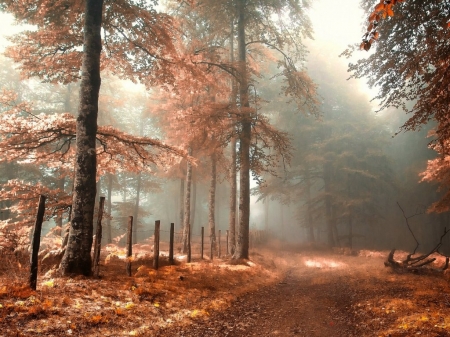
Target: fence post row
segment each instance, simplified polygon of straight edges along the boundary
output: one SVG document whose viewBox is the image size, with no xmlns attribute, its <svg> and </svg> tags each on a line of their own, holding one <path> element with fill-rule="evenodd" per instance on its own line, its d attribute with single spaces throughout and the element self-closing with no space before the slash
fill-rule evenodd
<svg viewBox="0 0 450 337">
<path fill-rule="evenodd" d="M 29 285 L 32 290 L 36 290 L 37 281 L 38 263 L 38 255 L 40 243 L 40 239 L 42 226 L 45 210 L 45 202 L 46 198 L 44 195 L 40 195 L 39 199 L 38 208 L 35 224 L 32 237 L 31 247 L 30 268 Z"/>
<path fill-rule="evenodd" d="M 133 220 L 133 216 L 129 216 L 128 222 L 127 235 L 127 258 L 126 271 L 128 276 L 131 276 L 131 267 L 132 247 L 132 238 Z"/>
<path fill-rule="evenodd" d="M 160 232 L 160 220 L 156 220 L 155 222 L 154 237 L 154 248 L 153 266 L 156 271 L 159 267 L 159 252 Z"/>
<path fill-rule="evenodd" d="M 103 197 L 100 197 L 97 224 L 96 234 L 94 244 L 94 248 L 93 269 L 93 276 L 98 278 L 99 274 L 99 265 L 101 249 L 102 231 L 102 223 L 101 225 L 102 220 L 104 207 L 105 197 L 101 196 Z"/>
</svg>

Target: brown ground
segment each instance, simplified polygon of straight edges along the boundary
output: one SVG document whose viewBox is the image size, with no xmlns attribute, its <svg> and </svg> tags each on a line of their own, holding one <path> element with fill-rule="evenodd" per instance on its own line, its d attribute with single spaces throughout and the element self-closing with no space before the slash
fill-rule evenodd
<svg viewBox="0 0 450 337">
<path fill-rule="evenodd" d="M 20 287 L 17 282 L 26 278 L 26 272 L 18 268 L 0 275 L 0 336 L 216 336 L 349 336 L 450 336 L 450 286 L 445 276 L 396 273 L 382 264 L 386 254 L 364 251 L 358 256 L 348 256 L 324 251 L 302 250 L 281 250 L 279 246 L 269 249 L 253 251 L 251 266 L 228 265 L 226 260 L 162 267 L 158 272 L 149 268 L 151 261 L 135 261 L 132 278 L 123 275 L 124 268 L 123 261 L 114 261 L 103 268 L 103 278 L 99 280 L 80 278 L 71 279 L 41 276 L 37 292 L 31 292 Z"/>
</svg>

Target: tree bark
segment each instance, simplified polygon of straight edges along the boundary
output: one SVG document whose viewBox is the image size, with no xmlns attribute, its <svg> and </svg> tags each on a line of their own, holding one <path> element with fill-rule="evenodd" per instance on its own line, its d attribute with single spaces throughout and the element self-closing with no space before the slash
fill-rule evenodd
<svg viewBox="0 0 450 337">
<path fill-rule="evenodd" d="M 78 274 L 91 275 L 91 252 L 93 236 L 93 219 L 96 191 L 96 141 L 99 91 L 101 83 L 100 73 L 101 35 L 103 0 L 85 0 L 85 13 L 83 58 L 78 115 L 77 120 L 76 145 L 76 155 L 74 189 L 72 208 L 71 224 L 67 247 L 60 266 L 62 275 Z"/>
<path fill-rule="evenodd" d="M 241 118 L 240 122 L 241 126 L 240 141 L 240 149 L 239 153 L 240 159 L 240 184 L 239 207 L 239 221 L 238 232 L 235 251 L 232 259 L 249 259 L 249 230 L 250 208 L 250 152 L 251 130 L 251 115 L 248 94 L 248 79 L 246 59 L 245 12 L 245 0 L 237 0 L 238 32 L 238 51 L 239 73 L 239 94 L 241 110 Z"/>
<path fill-rule="evenodd" d="M 228 241 L 229 249 L 232 256 L 235 252 L 236 238 L 236 210 L 237 188 L 237 154 L 236 150 L 237 140 L 234 134 L 236 128 L 233 123 L 233 133 L 230 144 L 231 148 L 231 157 L 230 180 L 230 195 L 229 200 L 230 204 L 229 213 L 229 236 Z M 235 60 L 234 55 L 234 19 L 231 20 L 230 47 L 230 63 L 234 64 Z M 233 77 L 231 80 L 232 91 L 231 94 L 231 100 L 230 104 L 235 110 L 237 107 L 237 88 L 236 81 Z M 235 121 L 235 117 L 231 116 L 233 122 Z"/>
<path fill-rule="evenodd" d="M 216 246 L 215 223 L 215 205 L 216 183 L 216 156 L 214 152 L 211 156 L 211 171 L 209 195 L 209 213 L 208 220 L 209 224 L 210 232 L 211 247 L 216 251 Z"/>
<path fill-rule="evenodd" d="M 233 136 L 231 140 L 231 159 L 230 182 L 230 195 L 229 199 L 230 203 L 229 222 L 229 241 L 230 253 L 233 255 L 235 251 L 236 239 L 236 210 L 237 182 L 236 155 L 236 137 Z"/>
<path fill-rule="evenodd" d="M 184 220 L 184 205 L 185 187 L 185 177 L 180 179 L 180 212 L 179 217 L 180 219 L 179 226 L 183 226 Z"/>
<path fill-rule="evenodd" d="M 183 232 L 182 243 L 183 241 L 182 253 L 185 254 L 188 252 L 188 228 L 190 225 L 190 201 L 192 173 L 192 165 L 189 161 L 187 162 L 186 179 L 185 197 L 184 200 L 185 204 L 184 205 L 184 215 Z M 192 150 L 190 147 L 187 154 L 192 155 Z"/>
<path fill-rule="evenodd" d="M 108 183 L 107 188 L 107 210 L 108 216 L 106 222 L 106 240 L 107 244 L 113 243 L 112 242 L 111 223 L 112 203 L 112 190 L 113 178 L 112 174 L 107 174 Z"/>
</svg>

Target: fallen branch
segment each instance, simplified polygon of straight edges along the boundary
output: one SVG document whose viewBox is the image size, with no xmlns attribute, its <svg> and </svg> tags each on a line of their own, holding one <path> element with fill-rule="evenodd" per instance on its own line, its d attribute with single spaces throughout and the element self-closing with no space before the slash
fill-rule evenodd
<svg viewBox="0 0 450 337">
<path fill-rule="evenodd" d="M 395 261 L 394 256 L 396 249 L 392 249 L 388 256 L 387 260 L 384 263 L 386 267 L 391 267 L 396 270 L 402 270 L 406 271 L 417 272 L 421 268 L 429 265 L 434 262 L 437 258 L 429 256 L 435 253 L 446 257 L 445 265 L 441 268 L 433 268 L 427 267 L 427 269 L 439 272 L 441 272 L 448 269 L 449 261 L 449 257 L 439 251 L 439 250 L 442 245 L 443 238 L 445 237 L 450 230 L 444 229 L 444 231 L 440 238 L 439 242 L 437 244 L 430 252 L 414 257 L 419 246 L 419 242 L 413 232 L 409 224 L 408 219 L 419 214 L 417 211 L 414 215 L 407 217 L 404 211 L 398 203 L 397 204 L 402 212 L 406 222 L 408 229 L 416 242 L 416 246 L 413 252 L 407 255 L 406 259 L 402 261 Z"/>
</svg>

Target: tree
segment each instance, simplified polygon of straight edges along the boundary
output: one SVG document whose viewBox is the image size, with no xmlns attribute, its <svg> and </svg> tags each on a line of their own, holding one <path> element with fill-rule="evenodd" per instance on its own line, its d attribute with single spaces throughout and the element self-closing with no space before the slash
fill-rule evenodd
<svg viewBox="0 0 450 337">
<path fill-rule="evenodd" d="M 380 110 L 390 107 L 401 108 L 412 116 L 403 125 L 401 130 L 416 130 L 422 125 L 433 119 L 438 122 L 437 137 L 446 139 L 450 134 L 449 123 L 447 119 L 449 98 L 447 88 L 450 80 L 448 76 L 449 66 L 447 61 L 449 56 L 448 41 L 450 34 L 450 30 L 446 29 L 448 17 L 448 8 L 442 1 L 434 0 L 425 2 L 409 0 L 401 4 L 401 11 L 396 15 L 380 22 L 378 28 L 380 34 L 384 36 L 383 40 L 376 44 L 376 51 L 365 59 L 349 64 L 349 70 L 354 78 L 367 78 L 370 86 L 378 86 L 380 90 L 375 98 L 381 101 Z M 407 106 L 409 101 L 414 103 L 411 107 Z"/>
<path fill-rule="evenodd" d="M 431 144 L 440 154 L 442 158 L 446 157 L 448 151 L 445 146 L 450 136 L 450 124 L 448 119 L 450 94 L 448 88 L 450 81 L 448 74 L 450 67 L 448 60 L 450 56 L 448 45 L 450 34 L 448 27 L 449 8 L 446 2 L 437 0 L 425 1 L 409 0 L 397 5 L 399 10 L 388 19 L 379 21 L 376 17 L 377 31 L 383 38 L 379 43 L 375 44 L 376 49 L 370 56 L 348 66 L 354 78 L 367 78 L 370 86 L 379 86 L 379 91 L 375 98 L 381 101 L 380 110 L 392 107 L 402 109 L 411 116 L 401 127 L 399 131 L 420 130 L 425 124 L 435 121 L 436 127 Z M 425 180 L 430 181 L 434 177 L 440 180 L 435 174 L 438 167 L 442 173 L 445 169 L 445 160 L 430 162 L 429 172 L 424 174 Z M 371 3 L 366 3 L 363 8 L 368 12 L 372 12 Z M 380 3 L 375 11 L 384 9 L 384 5 Z M 437 209 L 444 210 L 441 204 Z"/>
<path fill-rule="evenodd" d="M 104 13 L 102 0 L 87 0 L 82 4 L 76 1 L 56 4 L 52 1 L 33 2 L 2 0 L 0 4 L 4 10 L 14 13 L 17 19 L 35 26 L 37 30 L 24 32 L 15 37 L 16 46 L 10 47 L 6 53 L 21 65 L 21 69 L 26 76 L 37 76 L 46 81 L 68 83 L 78 79 L 81 67 L 81 79 L 79 111 L 77 121 L 77 152 L 76 157 L 74 191 L 69 244 L 61 265 L 62 274 L 90 274 L 90 253 L 92 242 L 93 213 L 95 200 L 96 162 L 96 140 L 98 105 L 98 94 L 100 87 L 101 29 L 103 29 L 107 54 L 103 54 L 103 67 L 109 67 L 124 77 L 136 78 L 148 84 L 157 82 L 162 83 L 170 81 L 173 77 L 164 65 L 168 63 L 161 55 L 162 50 L 169 59 L 172 51 L 171 38 L 166 25 L 171 23 L 167 17 L 160 21 L 160 16 L 153 9 L 151 4 L 122 1 L 106 1 Z M 83 53 L 77 49 L 83 44 Z"/>
<path fill-rule="evenodd" d="M 201 8 L 207 17 L 212 17 L 211 22 L 220 22 L 222 27 L 226 27 L 230 23 L 219 20 L 218 13 L 229 13 L 229 17 L 235 18 L 237 39 L 237 49 L 238 55 L 235 66 L 221 67 L 231 73 L 236 79 L 238 83 L 238 106 L 240 110 L 238 115 L 239 135 L 239 145 L 240 185 L 238 234 L 236 238 L 236 246 L 233 258 L 237 259 L 248 258 L 249 238 L 250 201 L 250 173 L 253 169 L 252 165 L 254 152 L 252 150 L 252 129 L 256 121 L 254 110 L 250 105 L 249 87 L 254 84 L 251 78 L 252 71 L 251 60 L 256 60 L 263 51 L 258 45 L 279 53 L 278 64 L 282 70 L 280 72 L 286 79 L 283 89 L 287 95 L 300 102 L 299 107 L 302 111 L 310 109 L 314 111 L 314 88 L 304 70 L 297 70 L 298 62 L 302 61 L 305 54 L 305 50 L 301 41 L 301 36 L 310 36 L 309 22 L 304 12 L 309 5 L 308 1 L 253 1 L 237 0 L 232 2 L 218 1 L 206 1 Z M 292 25 L 285 25 L 283 18 L 289 17 Z M 269 15 L 266 13 L 278 13 L 278 18 Z M 250 49 L 253 53 L 249 54 Z"/>
</svg>

